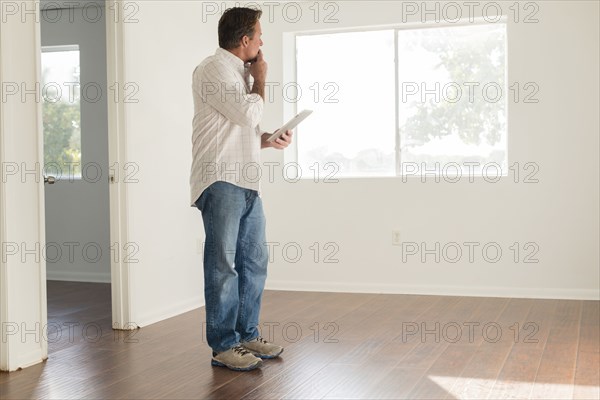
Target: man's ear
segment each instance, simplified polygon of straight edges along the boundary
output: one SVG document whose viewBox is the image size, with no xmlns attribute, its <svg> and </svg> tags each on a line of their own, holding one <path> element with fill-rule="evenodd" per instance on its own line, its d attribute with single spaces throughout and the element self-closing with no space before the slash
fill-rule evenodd
<svg viewBox="0 0 600 400">
<path fill-rule="evenodd" d="M 243 47 L 247 47 L 249 43 L 249 39 L 248 36 L 243 36 L 242 41 L 241 39 L 242 45 Z"/>
</svg>

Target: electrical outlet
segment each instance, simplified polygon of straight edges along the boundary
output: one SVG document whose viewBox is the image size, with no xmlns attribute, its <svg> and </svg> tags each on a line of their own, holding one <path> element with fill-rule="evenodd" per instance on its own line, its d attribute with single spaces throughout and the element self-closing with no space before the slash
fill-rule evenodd
<svg viewBox="0 0 600 400">
<path fill-rule="evenodd" d="M 393 230 L 392 233 L 392 245 L 399 246 L 401 245 L 401 234 L 399 230 Z"/>
</svg>

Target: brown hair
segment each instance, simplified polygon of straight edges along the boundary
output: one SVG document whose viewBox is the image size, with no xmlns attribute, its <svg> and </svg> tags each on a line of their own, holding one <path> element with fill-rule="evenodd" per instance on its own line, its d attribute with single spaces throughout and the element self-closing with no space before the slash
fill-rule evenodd
<svg viewBox="0 0 600 400">
<path fill-rule="evenodd" d="M 235 7 L 225 10 L 219 21 L 218 28 L 219 46 L 224 49 L 229 50 L 236 48 L 240 45 L 240 41 L 245 35 L 252 39 L 255 33 L 254 28 L 261 16 L 263 11 L 254 9 L 241 7 Z"/>
</svg>

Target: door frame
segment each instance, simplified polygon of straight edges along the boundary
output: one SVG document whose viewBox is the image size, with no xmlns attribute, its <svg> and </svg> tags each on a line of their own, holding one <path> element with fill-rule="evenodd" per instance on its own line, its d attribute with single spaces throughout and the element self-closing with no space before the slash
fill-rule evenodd
<svg viewBox="0 0 600 400">
<path fill-rule="evenodd" d="M 123 167 L 127 161 L 126 142 L 126 130 L 125 109 L 123 101 L 120 97 L 117 102 L 107 99 L 108 123 L 108 138 L 109 168 L 118 171 L 114 176 L 110 170 L 109 201 L 110 245 L 113 250 L 111 257 L 111 294 L 113 329 L 126 330 L 137 329 L 137 325 L 133 323 L 133 316 L 131 296 L 131 272 L 129 264 L 124 256 L 124 252 L 127 248 L 129 234 L 128 219 L 127 186 L 118 172 L 123 171 Z M 120 88 L 126 81 L 125 76 L 123 49 L 124 45 L 123 30 L 123 18 L 110 19 L 105 12 L 106 32 L 107 88 L 116 85 Z M 104 9 L 122 10 L 121 0 L 106 0 Z"/>
<path fill-rule="evenodd" d="M 118 174 L 113 175 L 110 170 L 114 167 L 118 170 L 126 163 L 125 111 L 123 101 L 116 102 L 110 99 L 107 91 L 108 142 L 109 180 L 109 219 L 110 229 L 109 238 L 111 265 L 111 286 L 112 328 L 120 330 L 130 330 L 138 328 L 132 323 L 131 302 L 130 268 L 123 254 L 123 249 L 126 245 L 128 236 L 127 201 L 127 193 L 126 186 Z M 122 84 L 124 75 L 123 54 L 123 31 L 122 18 L 109 18 L 106 10 L 110 8 L 114 10 L 121 6 L 121 0 L 109 0 L 104 4 L 106 36 L 107 88 Z M 36 55 L 38 66 L 38 80 L 41 80 L 40 56 L 41 52 L 41 24 L 37 23 Z M 43 150 L 43 134 L 41 125 L 41 103 L 38 103 L 40 141 Z M 43 304 L 43 309 L 47 310 L 47 299 L 45 287 L 40 294 Z M 40 228 L 40 235 L 45 235 L 45 223 Z M 46 271 L 46 265 L 43 261 L 43 275 L 45 281 Z M 42 198 L 41 208 L 44 209 L 44 202 Z M 43 166 L 43 153 L 40 160 Z M 47 311 L 44 312 L 44 318 L 47 318 Z"/>
<path fill-rule="evenodd" d="M 111 289 L 113 329 L 136 329 L 133 319 L 131 295 L 132 280 L 130 266 L 122 255 L 122 250 L 128 239 L 128 209 L 126 184 L 118 179 L 109 184 L 110 244 L 120 249 L 118 258 L 111 255 Z M 21 288 L 14 288 L 14 280 L 19 278 L 22 270 L 5 263 L 0 256 L 0 315 L 1 331 L 4 336 L 4 323 L 10 321 L 25 321 L 25 316 L 18 311 L 37 309 L 34 320 L 27 322 L 38 324 L 39 336 L 43 335 L 47 322 L 46 263 L 42 257 L 36 264 L 39 287 L 32 285 Z M 0 40 L 0 79 L 5 79 L 4 72 L 18 70 L 20 64 L 27 65 L 35 64 L 35 81 L 41 81 L 41 23 L 39 18 L 27 18 L 18 25 L 2 24 L 2 36 L 12 30 L 33 32 L 34 39 L 19 43 L 19 58 L 1 57 L 6 53 L 14 52 L 14 47 L 8 46 L 4 49 Z M 0 340 L 0 370 L 12 371 L 38 363 L 48 358 L 48 342 L 42 338 L 37 346 L 27 346 L 27 354 L 21 354 L 25 348 L 20 341 L 11 336 L 10 340 Z M 107 58 L 107 82 L 109 86 L 124 83 L 123 30 L 123 20 L 106 16 Z M 125 108 L 122 102 L 107 101 L 108 117 L 109 166 L 122 166 L 127 161 L 125 119 Z M 37 223 L 28 228 L 40 243 L 46 245 L 44 180 L 38 177 L 36 217 Z M 35 129 L 27 129 L 21 132 L 37 143 L 37 149 L 31 149 L 33 158 L 40 164 L 44 166 L 42 110 L 41 102 L 37 102 L 35 108 Z M 8 155 L 4 153 L 6 138 L 20 126 L 12 121 L 10 104 L 0 103 L 0 113 L 3 117 L 0 121 L 0 163 L 4 163 Z M 14 213 L 23 213 L 23 209 L 7 209 L 7 188 L 0 181 L 0 241 L 6 240 L 8 233 L 14 232 L 13 227 L 8 225 L 5 217 Z M 24 290 L 30 298 L 30 308 L 23 308 L 16 293 Z M 122 0 L 106 0 L 104 10 L 122 8 Z M 41 10 L 40 0 L 28 0 L 20 3 L 30 9 Z"/>
</svg>

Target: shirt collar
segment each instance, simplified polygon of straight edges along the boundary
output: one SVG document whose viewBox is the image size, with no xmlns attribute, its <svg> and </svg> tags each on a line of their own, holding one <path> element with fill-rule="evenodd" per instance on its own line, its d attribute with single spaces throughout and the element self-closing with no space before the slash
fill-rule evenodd
<svg viewBox="0 0 600 400">
<path fill-rule="evenodd" d="M 221 48 L 217 48 L 215 55 L 223 59 L 232 66 L 243 76 L 245 71 L 244 62 L 238 57 L 227 50 Z"/>
</svg>

